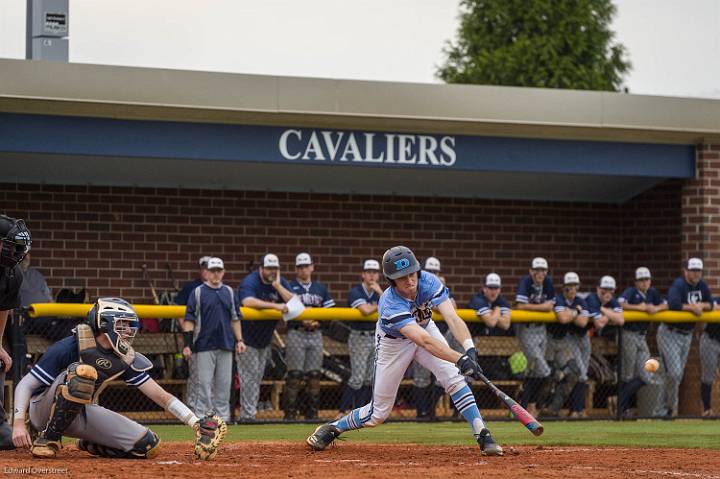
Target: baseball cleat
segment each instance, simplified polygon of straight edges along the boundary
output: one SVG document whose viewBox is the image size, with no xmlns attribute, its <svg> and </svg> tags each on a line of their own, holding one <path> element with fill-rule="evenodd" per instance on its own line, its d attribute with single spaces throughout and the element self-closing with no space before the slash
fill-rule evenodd
<svg viewBox="0 0 720 479">
<path fill-rule="evenodd" d="M 306 439 L 306 443 L 314 450 L 319 451 L 323 450 L 333 442 L 341 433 L 335 425 L 325 424 L 316 428 L 313 434 Z"/>
<path fill-rule="evenodd" d="M 34 441 L 31 449 L 31 453 L 34 457 L 43 458 L 55 458 L 58 452 L 61 447 L 61 443 L 58 441 L 53 441 L 40 436 Z"/>
<path fill-rule="evenodd" d="M 501 446 L 495 442 L 488 429 L 484 427 L 476 438 L 481 450 L 481 455 L 494 456 L 503 456 L 503 450 Z"/>
</svg>

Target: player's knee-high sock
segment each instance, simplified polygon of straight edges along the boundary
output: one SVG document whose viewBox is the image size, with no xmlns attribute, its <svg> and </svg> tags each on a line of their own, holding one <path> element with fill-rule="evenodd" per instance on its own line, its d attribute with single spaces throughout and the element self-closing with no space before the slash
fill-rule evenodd
<svg viewBox="0 0 720 479">
<path fill-rule="evenodd" d="M 585 406 L 586 384 L 585 382 L 577 382 L 573 390 L 570 397 L 570 401 L 571 411 L 576 412 L 582 412 Z"/>
<path fill-rule="evenodd" d="M 467 421 L 475 435 L 480 434 L 485 425 L 478 408 L 473 393 L 467 384 L 463 384 L 461 388 L 450 394 L 457 409 Z"/>
<path fill-rule="evenodd" d="M 370 420 L 373 410 L 371 403 L 353 410 L 348 414 L 333 422 L 331 424 L 337 427 L 340 432 L 344 432 L 350 430 L 359 429 L 364 427 L 366 422 Z"/>
<path fill-rule="evenodd" d="M 711 409 L 711 400 L 712 384 L 701 383 L 701 397 L 703 404 L 704 410 L 708 410 Z"/>
</svg>

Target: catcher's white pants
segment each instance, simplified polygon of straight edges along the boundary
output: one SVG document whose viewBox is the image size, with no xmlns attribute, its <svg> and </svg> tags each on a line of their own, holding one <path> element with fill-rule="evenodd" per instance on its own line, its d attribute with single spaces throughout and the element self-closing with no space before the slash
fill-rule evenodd
<svg viewBox="0 0 720 479">
<path fill-rule="evenodd" d="M 376 354 L 375 371 L 373 385 L 373 396 L 371 402 L 350 414 L 349 421 L 352 428 L 370 427 L 383 423 L 391 413 L 400 383 L 407 369 L 414 360 L 432 372 L 436 377 L 439 384 L 451 395 L 465 385 L 465 379 L 454 364 L 436 357 L 410 340 L 403 338 L 390 338 L 378 327 L 376 331 Z M 448 343 L 431 319 L 425 330 L 436 339 L 446 344 Z"/>
</svg>

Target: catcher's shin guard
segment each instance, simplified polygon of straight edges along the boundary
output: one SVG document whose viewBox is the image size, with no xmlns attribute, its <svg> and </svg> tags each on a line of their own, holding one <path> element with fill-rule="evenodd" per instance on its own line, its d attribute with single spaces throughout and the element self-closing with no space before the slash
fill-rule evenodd
<svg viewBox="0 0 720 479">
<path fill-rule="evenodd" d="M 145 435 L 139 440 L 135 444 L 131 450 L 127 451 L 95 443 L 85 440 L 77 440 L 77 447 L 82 450 L 96 456 L 110 458 L 130 458 L 138 459 L 153 458 L 158 454 L 160 441 L 159 437 L 154 433 L 148 429 Z"/>
<path fill-rule="evenodd" d="M 307 390 L 308 402 L 305 417 L 310 420 L 318 418 L 318 411 L 320 400 L 320 396 L 321 388 L 320 383 L 322 375 L 321 371 L 315 370 L 307 372 Z"/>
<path fill-rule="evenodd" d="M 291 420 L 292 419 L 296 419 L 297 415 L 297 401 L 302 383 L 303 375 L 302 371 L 296 370 L 292 370 L 288 372 L 285 387 L 283 393 L 283 403 L 285 415 L 285 419 Z"/>
<path fill-rule="evenodd" d="M 331 424 L 325 424 L 318 427 L 311 436 L 306 439 L 306 443 L 313 449 L 317 451 L 325 450 L 341 433 L 338 428 Z"/>
<path fill-rule="evenodd" d="M 45 428 L 34 442 L 31 451 L 34 457 L 55 457 L 60 447 L 60 443 L 63 432 L 69 427 L 86 404 L 91 403 L 97 377 L 97 371 L 90 365 L 79 363 L 73 363 L 68 368 L 65 383 L 57 387 L 55 401 L 50 412 L 50 418 Z"/>
</svg>

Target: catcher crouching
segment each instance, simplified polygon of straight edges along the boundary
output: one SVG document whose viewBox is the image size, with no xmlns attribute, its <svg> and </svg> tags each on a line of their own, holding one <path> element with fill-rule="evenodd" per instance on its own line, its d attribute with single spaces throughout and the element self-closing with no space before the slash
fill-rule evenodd
<svg viewBox="0 0 720 479">
<path fill-rule="evenodd" d="M 139 320 L 131 305 L 121 298 L 99 298 L 88 314 L 88 324 L 79 324 L 74 334 L 52 345 L 40 360 L 16 387 L 14 401 L 13 442 L 16 447 L 28 447 L 35 458 L 53 458 L 60 452 L 62 435 L 78 438 L 77 447 L 95 456 L 114 458 L 152 458 L 158 453 L 159 437 L 149 429 L 115 412 L 98 405 L 98 398 L 111 380 L 124 380 L 128 386 L 138 388 L 142 393 L 193 429 L 196 435 L 194 450 L 195 459 L 209 460 L 214 458 L 226 431 L 226 424 L 216 416 L 197 417 L 186 405 L 162 388 L 147 374 L 153 365 L 146 357 L 132 349 L 131 344 L 139 329 Z M 25 424 L 29 405 L 29 423 L 39 434 L 33 442 Z"/>
</svg>

